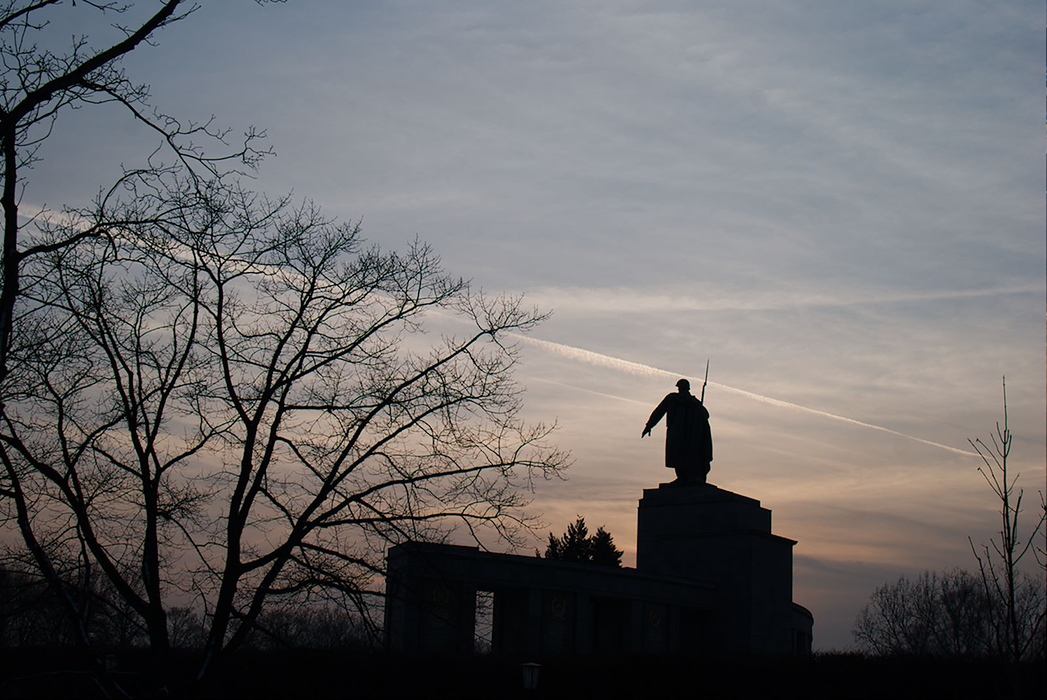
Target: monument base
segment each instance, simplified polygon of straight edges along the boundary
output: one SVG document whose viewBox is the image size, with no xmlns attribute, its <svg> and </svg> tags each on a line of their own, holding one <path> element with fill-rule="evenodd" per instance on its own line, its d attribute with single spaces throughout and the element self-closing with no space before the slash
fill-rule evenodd
<svg viewBox="0 0 1047 700">
<path fill-rule="evenodd" d="M 714 645 L 724 649 L 749 652 L 773 652 L 791 649 L 794 645 L 794 613 L 792 599 L 792 551 L 795 541 L 774 535 L 771 530 L 771 512 L 754 499 L 707 484 L 688 486 L 669 483 L 654 489 L 645 489 L 638 508 L 637 569 L 646 573 L 676 576 L 713 583 L 719 592 L 719 600 L 713 625 L 722 637 Z"/>
</svg>

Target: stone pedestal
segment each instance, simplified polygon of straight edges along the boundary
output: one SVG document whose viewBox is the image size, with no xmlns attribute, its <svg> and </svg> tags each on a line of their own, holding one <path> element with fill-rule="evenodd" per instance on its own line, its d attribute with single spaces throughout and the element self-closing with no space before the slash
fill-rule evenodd
<svg viewBox="0 0 1047 700">
<path fill-rule="evenodd" d="M 766 653 L 789 651 L 795 647 L 794 608 L 792 601 L 792 549 L 796 542 L 771 533 L 771 511 L 761 507 L 759 501 L 711 485 L 676 487 L 664 484 L 657 489 L 645 489 L 638 508 L 637 570 L 646 573 L 682 577 L 714 584 L 718 592 L 717 602 L 705 629 L 709 646 L 727 651 Z"/>
</svg>

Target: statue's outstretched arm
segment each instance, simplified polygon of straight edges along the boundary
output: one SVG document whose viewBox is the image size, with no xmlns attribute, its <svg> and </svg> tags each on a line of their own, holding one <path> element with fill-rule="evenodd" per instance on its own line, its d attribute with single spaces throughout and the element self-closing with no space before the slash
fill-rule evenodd
<svg viewBox="0 0 1047 700">
<path fill-rule="evenodd" d="M 640 438 L 650 435 L 653 428 L 661 419 L 667 411 L 667 399 L 663 399 L 663 401 L 655 408 L 647 422 Z"/>
</svg>

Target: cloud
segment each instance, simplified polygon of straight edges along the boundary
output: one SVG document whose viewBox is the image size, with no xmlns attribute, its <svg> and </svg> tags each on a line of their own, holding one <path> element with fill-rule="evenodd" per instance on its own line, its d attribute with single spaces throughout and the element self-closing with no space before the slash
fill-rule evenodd
<svg viewBox="0 0 1047 700">
<path fill-rule="evenodd" d="M 575 347 L 522 335 L 516 335 L 513 337 L 545 349 L 579 361 L 606 366 L 623 372 L 645 376 L 656 376 L 670 378 L 684 376 L 684 373 L 668 371 Z M 802 411 L 816 416 L 882 432 L 901 437 L 955 453 L 970 456 L 978 456 L 973 452 L 955 448 L 898 431 L 839 415 L 789 402 L 719 383 L 709 382 L 710 386 L 779 408 Z"/>
<path fill-rule="evenodd" d="M 1016 458 L 1027 475 L 1041 474 L 1044 437 L 1043 314 L 1045 246 L 1043 235 L 1042 114 L 1028 88 L 1042 78 L 1042 11 L 1031 6 L 958 0 L 947 3 L 690 3 L 666 0 L 644 3 L 335 3 L 303 0 L 260 9 L 214 2 L 126 61 L 132 79 L 150 82 L 158 105 L 190 119 L 216 114 L 224 125 L 267 128 L 279 155 L 258 174 L 258 188 L 313 197 L 330 213 L 363 221 L 367 237 L 391 248 L 420 236 L 440 253 L 448 270 L 490 290 L 519 290 L 555 314 L 530 341 L 519 367 L 529 415 L 562 417 L 559 439 L 578 459 L 568 482 L 540 486 L 534 508 L 547 511 L 557 532 L 578 513 L 609 523 L 627 544 L 639 490 L 663 476 L 659 448 L 638 438 L 643 417 L 676 377 L 694 375 L 712 357 L 718 442 L 716 476 L 778 504 L 775 515 L 801 543 L 838 558 L 823 560 L 844 568 L 847 549 L 911 561 L 938 551 L 950 528 L 963 546 L 970 521 L 953 507 L 968 503 L 965 438 L 998 417 L 1000 375 L 1008 374 Z M 60 119 L 28 181 L 22 206 L 87 202 L 108 175 L 150 151 L 112 111 L 84 109 Z M 818 636 L 841 640 L 871 588 L 840 584 L 850 574 L 819 569 L 797 557 L 797 599 L 816 610 Z M 940 530 L 906 526 L 894 516 L 907 507 Z M 849 508 L 864 519 L 860 546 L 846 529 Z M 809 508 L 802 490 L 846 510 Z M 924 508 L 928 499 L 944 503 L 940 512 Z"/>
<path fill-rule="evenodd" d="M 845 288 L 834 293 L 825 291 L 773 290 L 735 293 L 714 290 L 697 297 L 686 292 L 678 293 L 616 288 L 543 287 L 527 292 L 527 299 L 539 306 L 556 309 L 559 314 L 625 314 L 730 311 L 768 311 L 792 309 L 839 308 L 979 299 L 990 299 L 1003 296 L 1022 295 L 1043 295 L 1047 287 L 1043 284 L 1024 284 L 988 288 L 970 289 L 893 291 Z"/>
</svg>

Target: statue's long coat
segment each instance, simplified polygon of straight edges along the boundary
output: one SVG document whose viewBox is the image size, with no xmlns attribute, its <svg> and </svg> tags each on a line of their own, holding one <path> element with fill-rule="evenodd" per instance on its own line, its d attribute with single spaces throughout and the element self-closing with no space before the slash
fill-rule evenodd
<svg viewBox="0 0 1047 700">
<path fill-rule="evenodd" d="M 706 471 L 713 458 L 711 431 L 709 421 L 709 414 L 699 399 L 688 393 L 679 392 L 667 395 L 652 413 L 644 430 L 651 430 L 665 415 L 667 428 L 665 448 L 665 467 L 674 468 L 699 467 Z"/>
</svg>

